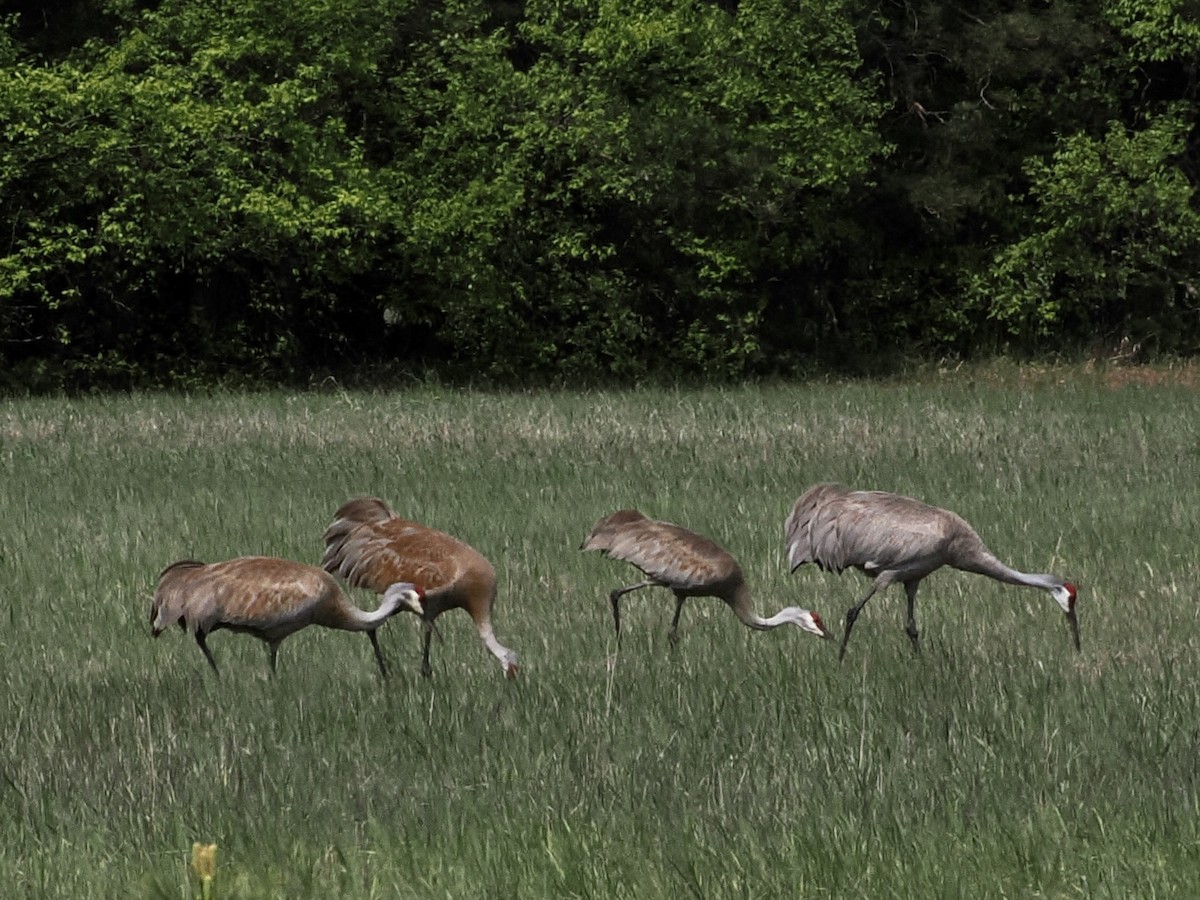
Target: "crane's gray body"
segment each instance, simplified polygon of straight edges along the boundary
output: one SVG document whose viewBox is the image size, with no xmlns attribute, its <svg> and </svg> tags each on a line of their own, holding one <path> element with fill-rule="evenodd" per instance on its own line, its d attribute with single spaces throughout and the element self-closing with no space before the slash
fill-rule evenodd
<svg viewBox="0 0 1200 900">
<path fill-rule="evenodd" d="M 617 636 L 621 633 L 619 603 L 623 595 L 646 587 L 657 586 L 670 588 L 676 597 L 676 606 L 669 633 L 671 644 L 677 643 L 679 621 L 684 602 L 689 597 L 715 597 L 724 601 L 744 625 L 755 630 L 766 630 L 782 624 L 792 624 L 822 637 L 829 636 L 818 614 L 795 607 L 787 607 L 768 619 L 756 614 L 742 570 L 732 555 L 711 539 L 669 522 L 650 519 L 637 510 L 625 509 L 601 518 L 593 527 L 581 545 L 582 550 L 598 551 L 611 558 L 630 563 L 647 576 L 643 582 L 611 591 L 610 599 Z"/>
<path fill-rule="evenodd" d="M 838 574 L 851 567 L 874 579 L 869 591 L 848 611 L 841 650 L 843 657 L 854 621 L 874 592 L 897 582 L 904 585 L 908 600 L 907 632 L 915 649 L 919 649 L 919 634 L 915 621 L 915 599 L 921 580 L 943 566 L 988 576 L 1006 583 L 1043 589 L 1051 593 L 1068 617 L 1077 650 L 1080 644 L 1074 607 L 1076 588 L 1056 575 L 1022 573 L 1000 561 L 965 520 L 953 512 L 902 495 L 879 491 L 854 491 L 842 485 L 825 483 L 812 486 L 797 500 L 785 522 L 785 543 L 789 566 L 792 571 L 809 562 Z"/>
<path fill-rule="evenodd" d="M 793 571 L 807 562 L 837 573 L 853 567 L 874 578 L 884 572 L 893 573 L 889 581 L 905 581 L 922 578 L 945 565 L 986 574 L 996 560 L 970 525 L 955 513 L 900 495 L 879 491 L 852 491 L 840 485 L 822 484 L 809 489 L 796 503 L 785 524 L 789 567 Z"/>
</svg>

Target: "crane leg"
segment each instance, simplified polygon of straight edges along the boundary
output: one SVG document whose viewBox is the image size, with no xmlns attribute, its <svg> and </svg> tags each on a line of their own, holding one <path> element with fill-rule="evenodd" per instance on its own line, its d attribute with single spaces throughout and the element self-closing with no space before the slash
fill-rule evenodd
<svg viewBox="0 0 1200 900">
<path fill-rule="evenodd" d="M 219 670 L 211 653 L 206 643 L 205 634 L 198 630 L 195 634 L 195 639 L 198 645 L 204 654 L 208 662 L 215 674 L 220 675 Z"/>
<path fill-rule="evenodd" d="M 620 638 L 621 629 L 620 626 L 620 617 L 619 602 L 621 595 L 621 590 L 613 590 L 609 597 L 613 617 L 616 636 Z"/>
<path fill-rule="evenodd" d="M 919 633 L 915 620 L 915 603 L 919 582 L 913 581 L 904 583 L 907 599 L 907 614 L 906 631 L 916 653 L 920 654 Z"/>
<path fill-rule="evenodd" d="M 846 615 L 845 628 L 839 655 L 839 662 L 843 659 L 853 626 L 862 609 L 879 587 L 886 587 L 886 583 L 882 583 L 882 578 L 877 578 L 865 595 L 853 606 L 849 609 Z"/>
<path fill-rule="evenodd" d="M 432 668 L 430 663 L 429 654 L 431 641 L 433 630 L 433 624 L 431 620 L 423 620 L 422 626 L 423 630 L 423 645 L 421 675 L 428 678 L 432 676 Z"/>
<path fill-rule="evenodd" d="M 615 589 L 611 592 L 609 597 L 614 619 L 615 633 L 619 639 L 621 633 L 619 605 L 620 598 L 625 594 L 650 586 L 657 586 L 659 582 L 648 580 L 631 586 L 622 588 Z"/>
<path fill-rule="evenodd" d="M 278 643 L 268 643 L 270 674 L 274 676 L 276 669 Z"/>
<path fill-rule="evenodd" d="M 381 677 L 387 678 L 388 674 L 385 660 L 382 653 L 378 640 L 377 633 L 377 629 L 367 630 L 367 634 L 373 649 L 375 657 L 381 673 Z"/>
<path fill-rule="evenodd" d="M 676 607 L 669 631 L 669 639 L 672 647 L 676 646 L 678 640 L 677 629 L 686 596 L 676 591 Z"/>
</svg>

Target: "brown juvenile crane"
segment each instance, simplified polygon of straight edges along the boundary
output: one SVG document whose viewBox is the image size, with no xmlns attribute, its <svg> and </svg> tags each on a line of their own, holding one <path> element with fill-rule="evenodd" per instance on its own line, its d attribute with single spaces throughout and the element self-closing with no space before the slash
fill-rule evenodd
<svg viewBox="0 0 1200 900">
<path fill-rule="evenodd" d="M 858 615 L 874 593 L 896 582 L 903 584 L 907 595 L 907 633 L 915 650 L 919 650 L 919 634 L 915 621 L 915 599 L 921 580 L 943 566 L 987 576 L 1009 584 L 1038 588 L 1049 592 L 1066 614 L 1077 652 L 1080 646 L 1076 609 L 1077 586 L 1053 574 L 1027 574 L 1011 568 L 994 556 L 971 526 L 955 513 L 901 495 L 878 491 L 854 491 L 837 484 L 819 484 L 810 488 L 797 500 L 785 523 L 785 540 L 791 572 L 808 562 L 840 574 L 846 568 L 855 568 L 874 581 L 864 596 L 848 610 L 839 656 L 843 658 L 850 634 Z"/>
<path fill-rule="evenodd" d="M 314 566 L 271 557 L 242 557 L 208 565 L 194 560 L 181 560 L 167 567 L 160 575 L 150 614 L 152 633 L 155 638 L 174 623 L 191 632 L 214 672 L 220 673 L 206 642 L 207 635 L 220 628 L 250 634 L 268 644 L 271 673 L 275 672 L 278 647 L 286 637 L 312 624 L 336 629 L 367 632 L 382 675 L 388 675 L 375 630 L 391 616 L 406 609 L 421 614 L 421 590 L 411 583 L 395 584 L 374 612 L 366 612 L 353 605 L 331 575 Z"/>
<path fill-rule="evenodd" d="M 383 500 L 367 496 L 350 500 L 337 510 L 334 520 L 324 534 L 326 549 L 322 563 L 325 570 L 343 576 L 350 584 L 383 593 L 398 582 L 415 582 L 423 587 L 423 630 L 422 675 L 432 675 L 429 654 L 435 619 L 448 609 L 463 608 L 471 617 L 487 649 L 499 660 L 509 678 L 517 674 L 518 655 L 497 640 L 490 620 L 497 593 L 496 573 L 490 562 L 471 546 L 445 533 L 397 516 Z"/>
<path fill-rule="evenodd" d="M 616 633 L 621 634 L 619 600 L 625 594 L 648 586 L 661 586 L 671 589 L 676 599 L 676 606 L 669 633 L 671 645 L 678 643 L 677 627 L 685 600 L 690 597 L 715 597 L 725 601 L 744 626 L 757 630 L 766 630 L 785 624 L 792 624 L 821 637 L 831 637 L 817 613 L 789 606 L 766 620 L 755 613 L 750 592 L 740 567 L 734 558 L 714 541 L 674 524 L 650 519 L 636 510 L 626 509 L 599 519 L 583 542 L 581 549 L 599 551 L 606 556 L 627 562 L 642 571 L 646 579 L 634 585 L 613 590 L 610 599 Z"/>
</svg>

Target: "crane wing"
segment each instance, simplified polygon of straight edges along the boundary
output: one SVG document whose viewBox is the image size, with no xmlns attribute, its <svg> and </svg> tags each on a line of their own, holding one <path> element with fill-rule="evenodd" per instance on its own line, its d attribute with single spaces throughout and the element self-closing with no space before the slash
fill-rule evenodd
<svg viewBox="0 0 1200 900">
<path fill-rule="evenodd" d="M 301 627 L 309 621 L 313 608 L 327 595 L 340 593 L 340 589 L 329 574 L 308 564 L 272 557 L 241 557 L 208 566 L 202 577 L 221 611 L 221 621 L 225 627 L 270 630 L 286 629 L 290 626 Z"/>
<path fill-rule="evenodd" d="M 373 498 L 366 498 L 346 504 L 338 513 L 346 512 L 354 503 L 371 514 L 364 521 L 340 515 L 324 533 L 326 548 L 321 567 L 346 579 L 352 585 L 383 593 L 391 585 L 398 582 L 412 582 L 428 592 L 452 585 L 467 572 L 492 571 L 490 563 L 470 546 L 446 533 L 392 515 L 385 519 L 378 516 L 380 508 L 387 510 L 386 504 Z"/>
<path fill-rule="evenodd" d="M 872 573 L 888 570 L 908 572 L 930 571 L 940 565 L 947 545 L 954 535 L 973 534 L 969 526 L 953 513 L 898 494 L 875 491 L 851 491 L 837 485 L 818 485 L 808 491 L 798 500 L 785 524 L 789 567 L 793 570 L 806 563 L 813 562 L 823 569 L 839 572 L 851 566 Z"/>
<path fill-rule="evenodd" d="M 271 557 L 241 557 L 208 565 L 186 560 L 175 563 L 161 573 L 152 611 L 152 625 L 156 634 L 180 620 L 189 628 L 207 631 L 219 622 L 222 627 L 251 630 L 305 623 L 312 607 L 331 592 L 341 592 L 336 583 L 326 572 L 307 564 Z"/>
<path fill-rule="evenodd" d="M 677 590 L 701 589 L 723 582 L 741 571 L 731 555 L 712 540 L 674 524 L 650 519 L 632 510 L 624 510 L 600 520 L 584 542 L 582 549 L 599 551 L 611 558 L 627 562 L 639 569 L 649 578 Z"/>
<path fill-rule="evenodd" d="M 785 540 L 789 567 L 792 571 L 807 563 L 815 563 L 823 569 L 842 572 L 849 564 L 840 526 L 840 519 L 845 501 L 850 492 L 845 487 L 835 484 L 818 484 L 807 490 L 796 502 L 785 523 Z"/>
</svg>

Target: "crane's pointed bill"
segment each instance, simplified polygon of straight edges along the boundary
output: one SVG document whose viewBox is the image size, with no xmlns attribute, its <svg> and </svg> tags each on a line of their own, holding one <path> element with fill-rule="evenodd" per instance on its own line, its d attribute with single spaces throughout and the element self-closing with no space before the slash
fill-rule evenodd
<svg viewBox="0 0 1200 900">
<path fill-rule="evenodd" d="M 1073 607 L 1066 615 L 1071 629 L 1075 648 L 1078 653 L 1081 649 L 1079 629 L 1076 612 Z"/>
<path fill-rule="evenodd" d="M 832 639 L 834 636 L 832 632 L 825 626 L 823 621 L 819 614 L 815 612 L 810 612 L 810 615 L 813 621 L 818 630 L 817 632 L 822 639 Z"/>
</svg>

